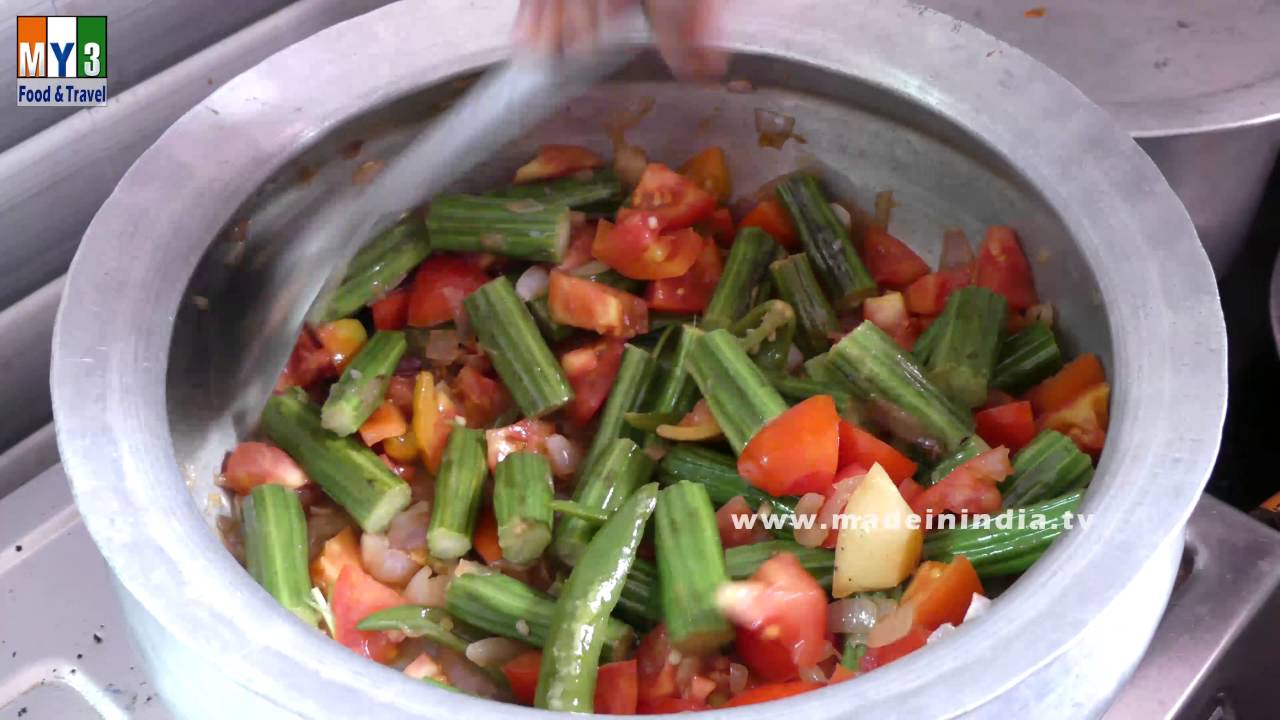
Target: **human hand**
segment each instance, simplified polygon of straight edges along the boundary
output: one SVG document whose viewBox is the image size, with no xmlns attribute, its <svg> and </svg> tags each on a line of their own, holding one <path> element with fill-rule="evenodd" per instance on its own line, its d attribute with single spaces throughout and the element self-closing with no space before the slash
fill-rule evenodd
<svg viewBox="0 0 1280 720">
<path fill-rule="evenodd" d="M 659 51 L 673 72 L 680 77 L 718 77 L 726 71 L 727 58 L 724 53 L 702 46 L 709 40 L 718 18 L 719 0 L 521 0 L 514 31 L 516 42 L 529 49 L 549 55 L 560 55 L 566 51 L 589 50 L 596 42 L 604 25 L 621 11 L 630 6 L 643 3 L 656 38 Z"/>
</svg>

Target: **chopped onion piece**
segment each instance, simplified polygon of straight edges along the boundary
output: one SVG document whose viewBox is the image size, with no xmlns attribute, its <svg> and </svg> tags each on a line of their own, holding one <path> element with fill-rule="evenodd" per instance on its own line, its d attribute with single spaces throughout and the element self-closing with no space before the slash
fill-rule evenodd
<svg viewBox="0 0 1280 720">
<path fill-rule="evenodd" d="M 486 671 L 478 667 L 464 656 L 451 650 L 441 648 L 439 652 L 439 661 L 450 684 L 465 693 L 486 698 L 495 698 L 499 691 L 494 681 Z"/>
<path fill-rule="evenodd" d="M 503 637 L 491 637 L 472 642 L 466 647 L 465 654 L 468 660 L 482 667 L 489 667 L 500 666 L 530 649 L 527 644 Z"/>
<path fill-rule="evenodd" d="M 796 542 L 806 547 L 812 548 L 819 547 L 826 539 L 829 529 L 824 527 L 819 527 L 818 514 L 825 502 L 825 497 L 817 493 L 807 493 L 796 504 L 795 513 L 797 517 L 804 516 L 812 517 L 814 521 L 807 527 L 803 527 L 797 522 L 794 532 Z"/>
<path fill-rule="evenodd" d="M 546 441 L 546 449 L 549 463 L 554 475 L 564 477 L 572 475 L 576 470 L 581 459 L 581 453 L 577 447 L 563 435 L 557 433 L 549 436 Z"/>
<path fill-rule="evenodd" d="M 614 172 L 625 187 L 633 187 L 638 184 L 648 164 L 648 157 L 644 150 L 637 146 L 623 143 L 618 145 L 615 150 L 614 163 Z"/>
<path fill-rule="evenodd" d="M 405 589 L 404 596 L 409 602 L 427 607 L 444 607 L 447 588 L 452 579 L 452 575 L 433 575 L 430 567 L 423 567 L 409 582 Z"/>
<path fill-rule="evenodd" d="M 731 694 L 735 695 L 744 691 L 748 682 L 749 672 L 745 665 L 737 663 L 731 663 L 729 667 L 729 687 Z"/>
<path fill-rule="evenodd" d="M 516 294 L 526 302 L 542 296 L 547 293 L 549 282 L 549 274 L 545 267 L 538 265 L 533 265 L 520 275 L 515 285 Z"/>
<path fill-rule="evenodd" d="M 875 211 L 872 223 L 874 227 L 877 227 L 883 230 L 887 230 L 891 221 L 892 211 L 897 205 L 894 200 L 892 191 L 886 190 L 876 194 L 874 202 Z"/>
<path fill-rule="evenodd" d="M 798 669 L 800 679 L 807 682 L 820 683 L 826 683 L 827 677 L 821 668 L 815 665 Z"/>
<path fill-rule="evenodd" d="M 803 353 L 793 343 L 788 352 L 788 356 L 786 362 L 786 371 L 793 372 L 801 366 L 805 360 Z"/>
<path fill-rule="evenodd" d="M 754 85 L 749 80 L 741 79 L 730 80 L 726 85 L 726 90 L 731 93 L 740 94 L 749 94 L 755 91 Z"/>
<path fill-rule="evenodd" d="M 852 228 L 852 216 L 848 209 L 838 203 L 833 202 L 830 205 L 833 212 L 845 228 Z"/>
<path fill-rule="evenodd" d="M 430 520 L 430 504 L 424 500 L 411 505 L 392 519 L 388 528 L 387 537 L 392 548 L 408 552 L 427 548 L 427 532 Z"/>
<path fill-rule="evenodd" d="M 460 337 L 456 330 L 449 329 L 431 330 L 428 334 L 428 339 L 423 353 L 427 359 L 440 364 L 449 364 L 460 358 L 462 351 Z"/>
<path fill-rule="evenodd" d="M 760 145 L 769 147 L 780 148 L 792 137 L 795 125 L 795 118 L 790 116 L 756 107 L 755 112 L 755 128 L 759 135 L 759 141 Z"/>
<path fill-rule="evenodd" d="M 1055 319 L 1055 312 L 1052 305 L 1046 303 L 1032 306 L 1025 311 L 1025 316 L 1028 321 L 1045 323 L 1044 324 L 1052 329 Z"/>
<path fill-rule="evenodd" d="M 361 535 L 361 560 L 369 574 L 381 582 L 396 585 L 402 585 L 410 580 L 421 567 L 408 553 L 391 547 L 386 536 L 367 532 Z"/>
<path fill-rule="evenodd" d="M 439 680 L 444 677 L 443 671 L 439 665 L 431 656 L 426 653 L 421 653 L 403 669 L 405 675 L 416 680 L 421 680 L 428 677 Z"/>
<path fill-rule="evenodd" d="M 878 619 L 868 636 L 867 646 L 872 648 L 885 646 L 907 635 L 914 623 L 914 608 L 910 605 L 899 605 L 896 610 Z"/>
<path fill-rule="evenodd" d="M 952 228 L 944 231 L 943 238 L 942 252 L 939 267 L 944 270 L 967 266 L 975 260 L 972 248 L 963 230 Z"/>
<path fill-rule="evenodd" d="M 856 596 L 835 601 L 828 606 L 828 630 L 837 633 L 847 633 L 868 634 L 875 625 L 878 615 L 877 606 L 871 598 Z"/>
<path fill-rule="evenodd" d="M 525 198 L 511 201 L 505 204 L 505 208 L 514 213 L 523 214 L 538 212 L 546 208 L 544 205 L 530 198 Z"/>
</svg>

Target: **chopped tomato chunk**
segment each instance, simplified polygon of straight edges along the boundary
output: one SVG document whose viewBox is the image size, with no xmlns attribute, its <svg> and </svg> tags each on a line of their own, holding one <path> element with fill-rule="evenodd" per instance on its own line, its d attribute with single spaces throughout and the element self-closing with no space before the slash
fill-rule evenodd
<svg viewBox="0 0 1280 720">
<path fill-rule="evenodd" d="M 467 296 L 489 281 L 489 276 L 473 262 L 467 258 L 450 255 L 431 256 L 420 265 L 414 277 L 407 316 L 407 325 L 415 327 L 429 327 L 454 320 Z"/>
<path fill-rule="evenodd" d="M 486 563 L 491 564 L 502 559 L 503 555 L 498 538 L 498 530 L 496 518 L 490 506 L 486 504 L 481 510 L 477 517 L 473 537 L 473 547 Z"/>
<path fill-rule="evenodd" d="M 714 196 L 692 181 L 676 173 L 663 164 L 649 163 L 631 197 L 631 207 L 621 209 L 618 214 L 618 223 L 624 223 L 628 218 L 639 217 L 648 226 L 648 219 L 653 218 L 658 226 L 654 229 L 665 231 L 688 227 L 709 217 L 715 211 L 716 201 Z"/>
<path fill-rule="evenodd" d="M 737 707 L 780 699 L 824 687 L 821 683 L 802 681 L 791 681 L 793 682 L 772 683 L 756 686 L 734 696 L 724 707 Z"/>
<path fill-rule="evenodd" d="M 987 231 L 979 252 L 976 275 L 976 285 L 993 290 L 1006 298 L 1010 310 L 1015 311 L 1023 310 L 1037 304 L 1038 299 L 1034 286 L 1030 268 L 1014 230 L 1006 226 L 991 226 Z"/>
<path fill-rule="evenodd" d="M 775 198 L 768 198 L 763 200 L 743 218 L 739 225 L 739 229 L 747 227 L 758 227 L 771 235 L 778 244 L 789 250 L 797 248 L 800 242 L 798 232 L 785 206 Z"/>
<path fill-rule="evenodd" d="M 997 485 L 1012 473 L 1008 448 L 999 447 L 987 451 L 965 462 L 937 483 L 926 489 L 910 504 L 913 511 L 922 516 L 950 512 L 960 514 L 990 514 L 1000 511 L 1002 498 Z"/>
<path fill-rule="evenodd" d="M 555 432 L 555 427 L 550 422 L 529 418 L 505 427 L 485 430 L 487 454 L 487 463 L 491 473 L 496 467 L 508 454 L 525 451 L 546 454 L 546 440 Z"/>
<path fill-rule="evenodd" d="M 571 271 L 592 261 L 592 246 L 598 230 L 598 222 L 580 222 L 572 225 L 569 242 L 562 261 L 556 268 L 565 271 Z"/>
<path fill-rule="evenodd" d="M 905 290 L 905 298 L 908 310 L 916 314 L 931 316 L 939 315 L 944 308 L 947 299 L 954 290 L 971 284 L 971 268 L 963 266 L 958 268 L 943 270 L 925 275 L 911 283 Z"/>
<path fill-rule="evenodd" d="M 899 482 L 914 475 L 918 465 L 887 443 L 847 421 L 839 420 L 839 467 L 857 465 L 867 469 L 879 463 L 894 482 Z"/>
<path fill-rule="evenodd" d="M 770 421 L 748 442 L 738 459 L 738 473 L 752 485 L 774 495 L 801 495 L 808 492 L 824 493 L 831 485 L 838 465 L 840 433 L 839 428 L 840 419 L 832 397 L 825 395 L 818 395 L 801 402 Z"/>
<path fill-rule="evenodd" d="M 636 654 L 639 688 L 639 705 L 642 712 L 652 712 L 645 707 L 652 707 L 655 702 L 664 698 L 674 698 L 679 692 L 676 680 L 676 664 L 672 662 L 672 649 L 665 625 L 660 624 L 641 639 Z"/>
<path fill-rule="evenodd" d="M 404 435 L 408 429 L 408 424 L 404 416 L 396 405 L 388 400 L 384 400 L 382 404 L 363 422 L 358 431 L 365 444 L 371 447 L 387 439 Z"/>
<path fill-rule="evenodd" d="M 580 171 L 603 167 L 605 161 L 599 155 L 586 148 L 578 146 L 550 144 L 540 148 L 535 158 L 518 169 L 514 178 L 515 185 L 544 180 L 556 179 Z"/>
<path fill-rule="evenodd" d="M 827 621 L 827 594 L 792 554 L 784 552 L 774 556 L 761 565 L 749 580 L 733 583 L 719 595 L 723 612 L 737 627 L 736 648 L 747 667 L 759 677 L 775 682 L 795 679 L 800 668 L 816 665 L 824 656 Z"/>
<path fill-rule="evenodd" d="M 717 525 L 722 546 L 728 548 L 752 544 L 767 539 L 767 533 L 759 523 L 752 523 L 749 528 L 747 524 L 756 513 L 742 496 L 736 496 L 716 510 Z"/>
<path fill-rule="evenodd" d="M 307 388 L 323 380 L 336 377 L 339 371 L 333 363 L 330 351 L 325 348 L 310 329 L 304 328 L 300 333 L 285 368 L 277 382 L 277 391 L 292 386 Z"/>
<path fill-rule="evenodd" d="M 623 341 L 615 338 L 602 338 L 596 342 L 567 352 L 561 357 L 561 363 L 574 393 L 574 397 L 566 409 L 566 415 L 572 421 L 579 424 L 585 424 L 595 415 L 606 400 L 620 366 L 624 345 Z"/>
<path fill-rule="evenodd" d="M 1110 389 L 1107 383 L 1101 382 L 1082 392 L 1075 400 L 1041 417 L 1038 424 L 1041 429 L 1051 429 L 1062 433 L 1071 439 L 1084 452 L 1097 459 L 1104 445 L 1109 419 L 1109 401 Z"/>
<path fill-rule="evenodd" d="M 979 411 L 974 416 L 977 434 L 992 447 L 1004 446 L 1014 453 L 1032 441 L 1037 432 L 1031 403 L 1027 401 L 1017 401 Z"/>
<path fill-rule="evenodd" d="M 250 441 L 240 443 L 226 458 L 223 465 L 221 485 L 238 494 L 246 495 L 259 485 L 276 484 L 292 489 L 300 488 L 309 482 L 309 478 L 300 466 L 284 451 L 266 443 Z"/>
<path fill-rule="evenodd" d="M 705 221 L 696 225 L 695 230 L 705 237 L 709 237 L 716 243 L 722 246 L 732 245 L 736 229 L 732 214 L 728 208 L 721 207 L 716 209 L 710 217 Z"/>
<path fill-rule="evenodd" d="M 1085 353 L 1073 359 L 1054 375 L 1046 379 L 1026 393 L 1025 398 L 1030 401 L 1036 414 L 1040 416 L 1058 409 L 1070 403 L 1087 390 L 1105 381 L 1104 371 L 1097 357 L 1091 353 Z"/>
<path fill-rule="evenodd" d="M 732 184 L 723 148 L 713 146 L 705 149 L 694 156 L 680 168 L 680 173 L 709 193 L 719 202 L 726 202 L 732 195 Z"/>
<path fill-rule="evenodd" d="M 502 671 L 506 678 L 515 698 L 519 703 L 530 706 L 534 703 L 541 664 L 541 652 L 537 650 L 530 650 L 509 661 L 502 667 Z"/>
<path fill-rule="evenodd" d="M 346 527 L 323 544 L 320 554 L 312 562 L 309 569 L 313 584 L 322 590 L 327 597 L 333 597 L 334 587 L 343 569 L 348 565 L 363 569 L 361 550 L 352 527 Z"/>
<path fill-rule="evenodd" d="M 964 555 L 957 555 L 948 563 L 933 561 L 924 562 L 916 571 L 901 599 L 901 605 L 912 609 L 914 623 L 931 631 L 946 623 L 961 625 L 974 595 L 984 593 L 981 582 L 971 562 Z"/>
<path fill-rule="evenodd" d="M 594 702 L 594 711 L 599 714 L 624 715 L 633 715 L 637 713 L 638 695 L 638 661 L 633 660 L 614 662 L 602 665 L 598 668 Z"/>
<path fill-rule="evenodd" d="M 666 232 L 661 230 L 656 220 L 633 216 L 613 225 L 605 221 L 599 222 L 592 248 L 592 255 L 626 277 L 643 280 L 657 280 L 678 277 L 687 273 L 701 255 L 704 241 L 693 229 L 683 228 Z"/>
<path fill-rule="evenodd" d="M 459 372 L 454 381 L 453 386 L 461 403 L 468 427 L 475 428 L 485 428 L 512 406 L 512 399 L 504 386 L 496 380 L 487 376 L 470 365 L 466 365 Z"/>
<path fill-rule="evenodd" d="M 929 274 L 930 270 L 925 261 L 907 245 L 883 230 L 875 227 L 869 227 L 865 236 L 861 254 L 873 279 L 880 285 L 899 290 L 906 288 L 917 280 Z"/>
<path fill-rule="evenodd" d="M 401 289 L 393 291 L 370 305 L 375 330 L 401 330 L 407 325 L 410 294 L 408 290 Z"/>
<path fill-rule="evenodd" d="M 698 259 L 685 274 L 674 278 L 656 280 L 649 284 L 645 298 L 651 310 L 665 312 L 700 313 L 704 311 L 718 284 L 723 270 L 723 264 L 718 246 L 708 241 L 703 246 Z"/>
<path fill-rule="evenodd" d="M 867 672 L 892 662 L 924 646 L 932 631 L 920 626 L 913 626 L 911 630 L 901 638 L 884 646 L 868 649 L 862 659 L 860 668 L 863 672 Z"/>
<path fill-rule="evenodd" d="M 552 319 L 559 323 L 625 339 L 648 332 L 648 307 L 642 298 L 605 285 L 557 271 L 553 271 L 550 278 L 548 304 Z"/>
<path fill-rule="evenodd" d="M 377 581 L 357 565 L 349 564 L 343 567 L 336 581 L 330 602 L 335 624 L 335 640 L 365 657 L 385 664 L 395 658 L 396 644 L 383 632 L 357 630 L 356 625 L 366 617 L 376 612 L 405 604 L 405 600 L 399 593 Z"/>
</svg>

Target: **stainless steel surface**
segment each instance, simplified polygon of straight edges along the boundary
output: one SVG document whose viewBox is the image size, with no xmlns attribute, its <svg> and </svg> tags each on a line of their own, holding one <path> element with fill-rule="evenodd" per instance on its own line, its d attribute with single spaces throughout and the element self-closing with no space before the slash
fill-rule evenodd
<svg viewBox="0 0 1280 720">
<path fill-rule="evenodd" d="M 288 4 L 289 0 L 239 0 L 230 3 L 217 0 L 0 0 L 0 38 L 6 48 L 13 47 L 17 15 L 106 15 L 108 19 L 107 55 L 110 93 L 115 96 L 243 27 Z M 0 123 L 0 152 L 74 113 L 76 109 L 55 107 L 20 109 L 7 102 L 1 111 L 5 121 Z M 0 53 L 0 77 L 5 78 L 5 90 L 10 98 L 14 95 L 12 82 L 16 75 L 17 53 Z"/>
<path fill-rule="evenodd" d="M 275 262 L 291 272 L 269 274 L 274 283 L 259 287 L 256 293 L 226 298 L 249 300 L 224 312 L 247 319 L 227 341 L 243 351 L 235 354 L 241 364 L 234 374 L 237 402 L 232 414 L 240 428 L 255 424 L 277 383 L 311 307 L 323 312 L 324 295 L 335 290 L 358 245 L 351 238 L 368 238 L 394 224 L 410 208 L 418 206 L 455 183 L 503 147 L 533 130 L 536 126 L 607 75 L 620 68 L 635 53 L 612 46 L 611 37 L 642 32 L 644 17 L 638 7 L 634 12 L 622 13 L 605 26 L 591 48 L 570 49 L 563 59 L 527 54 L 488 72 L 427 124 L 367 185 L 347 183 L 336 198 L 328 198 L 314 215 L 308 213 L 296 238 Z"/>
<path fill-rule="evenodd" d="M 0 214 L 4 219 L 4 241 L 0 243 L 0 310 L 6 307 L 63 274 L 91 218 L 132 163 L 175 120 L 222 83 L 275 52 L 323 28 L 384 4 L 386 0 L 300 0 L 210 47 L 164 70 L 131 90 L 116 95 L 107 106 L 79 112 L 0 154 Z M 10 106 L 3 108 L 5 118 L 21 115 L 28 110 Z M 117 53 L 112 44 L 108 54 L 114 71 Z M 115 42 L 116 25 L 109 22 L 111 41 Z"/>
<path fill-rule="evenodd" d="M 1276 350 L 1280 353 L 1280 254 L 1278 254 L 1274 263 L 1271 277 L 1269 299 L 1270 322 Z"/>
<path fill-rule="evenodd" d="M 165 720 L 172 717 L 159 698 L 131 641 L 121 607 L 111 590 L 111 574 L 84 528 L 61 469 L 53 466 L 0 502 L 0 717 L 30 720 L 68 720 L 86 718 Z"/>
<path fill-rule="evenodd" d="M 52 420 L 51 398 L 48 391 L 50 350 L 55 316 L 61 298 L 63 279 L 59 277 L 17 303 L 0 311 L 0 379 L 0 408 L 6 408 L 0 419 L 0 454 Z"/>
<path fill-rule="evenodd" d="M 58 462 L 55 431 L 51 422 L 0 454 L 0 500 L 31 479 L 44 469 L 50 467 Z"/>
<path fill-rule="evenodd" d="M 1180 534 L 1213 462 L 1224 412 L 1225 360 L 1222 320 L 1209 264 L 1181 205 L 1145 154 L 1074 88 L 1016 50 L 946 16 L 895 2 L 801 2 L 782 15 L 766 0 L 739 0 L 721 42 L 739 54 L 731 73 L 755 82 L 755 94 L 732 94 L 717 86 L 671 86 L 650 56 L 474 172 L 476 184 L 504 175 L 542 141 L 575 140 L 605 146 L 600 122 L 626 101 L 652 94 L 657 109 L 630 137 L 657 157 L 678 161 L 711 140 L 736 148 L 731 169 L 743 189 L 799 164 L 818 164 L 844 193 L 867 203 L 877 189 L 895 190 L 894 232 L 936 250 L 943 226 L 1009 222 L 1020 229 L 1032 259 L 1053 265 L 1038 275 L 1041 292 L 1058 307 L 1068 347 L 1097 350 L 1114 382 L 1110 441 L 1084 509 L 1094 517 L 1088 530 L 1067 535 L 983 617 L 961 627 L 953 637 L 853 682 L 789 699 L 782 705 L 734 709 L 725 716 L 760 719 L 783 711 L 821 717 L 860 713 L 913 717 L 994 716 L 1076 717 L 1099 714 L 1148 639 L 1172 581 Z M 398 3 L 319 34 L 236 79 L 181 119 L 130 171 L 92 224 L 72 269 L 55 338 L 53 382 L 60 448 L 88 527 L 120 581 L 127 611 L 161 692 L 189 717 L 216 717 L 232 708 L 258 716 L 535 717 L 535 711 L 441 693 L 358 658 L 292 619 L 247 577 L 208 530 L 213 470 L 237 435 L 225 408 L 237 390 L 217 358 L 238 348 L 220 341 L 239 318 L 227 317 L 219 299 L 254 289 L 258 274 L 289 271 L 273 263 L 289 236 L 274 232 L 316 199 L 346 185 L 356 164 L 368 157 L 388 157 L 451 91 L 447 81 L 501 59 L 513 2 L 475 1 L 463 12 L 426 3 Z M 755 150 L 752 111 L 759 106 L 792 114 L 808 144 Z M 1106 673 L 1091 672 L 1098 660 L 1075 654 L 1076 645 L 1101 634 L 1125 638 Z M 244 248 L 216 241 L 227 227 L 252 216 Z M 346 161 L 336 150 L 355 136 L 367 139 L 363 157 Z M 118 250 L 126 242 L 154 249 L 129 258 Z M 430 36 L 401 32 L 404 27 L 451 28 Z M 317 170 L 308 184 L 297 183 L 299 165 Z"/>
<path fill-rule="evenodd" d="M 1229 0 L 1207 3 L 1196 0 L 1078 0 L 1044 3 L 1044 17 L 1028 18 L 1025 6 L 990 0 L 929 0 L 925 3 L 976 25 L 1031 54 L 1059 72 L 1116 117 L 1156 162 L 1188 209 L 1219 277 L 1238 255 L 1280 149 L 1280 56 L 1275 39 L 1280 36 L 1280 3 L 1276 0 Z"/>
<path fill-rule="evenodd" d="M 138 674 L 143 658 L 124 631 L 126 612 L 114 595 L 109 572 L 80 520 L 61 469 L 52 467 L 0 504 L 0 606 L 8 617 L 39 617 L 42 622 L 19 626 L 0 636 L 0 640 L 0 716 L 8 718 L 25 707 L 31 720 L 130 716 L 147 720 L 165 720 L 172 717 L 151 682 Z M 1146 655 L 1105 716 L 1119 720 L 1207 720 L 1215 703 L 1227 703 L 1240 718 L 1269 717 L 1272 699 L 1269 671 L 1280 652 L 1273 620 L 1279 610 L 1280 536 L 1207 495 L 1200 501 L 1190 519 L 1179 581 Z M 1123 672 L 1128 659 L 1114 649 L 1141 646 L 1122 639 L 1146 629 L 1130 624 L 1135 616 L 1122 607 L 1110 609 L 1082 640 L 1081 651 L 1095 660 L 1082 669 L 1103 676 Z M 1150 582 L 1163 580 L 1163 574 L 1145 571 L 1134 579 L 1133 597 L 1162 590 Z M 1072 687 L 1057 673 L 1049 672 L 1037 691 L 1060 694 Z M 64 592 L 65 578 L 74 573 L 75 593 Z M 1072 679 L 1076 685 L 1090 680 L 1078 671 Z M 92 641 L 94 632 L 104 638 L 101 644 Z"/>
<path fill-rule="evenodd" d="M 1280 661 L 1280 534 L 1206 494 L 1188 523 L 1184 577 L 1176 588 L 1147 655 L 1106 715 L 1109 720 L 1140 718 L 1155 720 L 1208 720 L 1219 706 L 1230 712 L 1223 717 L 1260 718 L 1275 717 L 1274 669 Z"/>
</svg>

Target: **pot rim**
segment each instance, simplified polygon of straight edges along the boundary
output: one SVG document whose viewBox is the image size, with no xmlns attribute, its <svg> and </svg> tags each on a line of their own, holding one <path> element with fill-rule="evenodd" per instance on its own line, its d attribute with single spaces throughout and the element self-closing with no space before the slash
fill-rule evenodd
<svg viewBox="0 0 1280 720">
<path fill-rule="evenodd" d="M 182 643 L 205 650 L 231 677 L 276 705 L 303 716 L 439 716 L 450 713 L 531 717 L 539 711 L 434 690 L 361 658 L 290 618 L 232 559 L 196 511 L 171 444 L 165 386 L 173 322 L 189 277 L 207 247 L 248 195 L 288 160 L 329 130 L 370 109 L 504 57 L 511 2 L 475 0 L 460 20 L 457 10 L 405 0 L 331 27 L 277 54 L 223 86 L 176 122 L 130 169 L 92 222 L 72 265 L 55 332 L 52 384 L 60 450 L 86 525 L 124 588 Z M 1217 449 L 1226 403 L 1225 331 L 1212 270 L 1185 210 L 1151 161 L 1106 114 L 1063 79 L 1016 49 L 941 13 L 894 0 L 858 0 L 856 12 L 831 0 L 808 0 L 784 15 L 766 0 L 739 0 L 718 44 L 729 49 L 810 64 L 869 83 L 938 114 L 1003 155 L 1062 219 L 1098 280 L 1115 350 L 1110 441 L 1083 509 L 1095 515 L 1089 531 L 1068 534 L 998 601 L 996 610 L 959 628 L 940 649 L 929 647 L 863 679 L 787 699 L 785 711 L 835 717 L 851 709 L 941 718 L 982 706 L 1064 652 L 1172 534 L 1180 532 L 1208 477 Z M 763 718 L 785 709 L 774 704 L 721 711 L 734 718 Z M 407 27 L 455 27 L 461 22 L 467 32 L 426 37 L 400 30 Z M 336 88 L 296 101 L 298 87 Z"/>
</svg>

